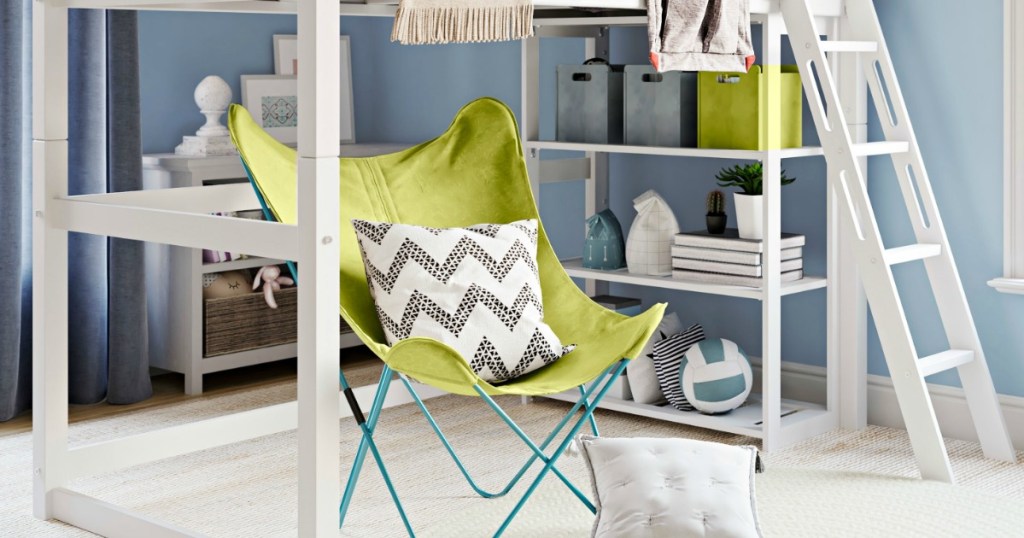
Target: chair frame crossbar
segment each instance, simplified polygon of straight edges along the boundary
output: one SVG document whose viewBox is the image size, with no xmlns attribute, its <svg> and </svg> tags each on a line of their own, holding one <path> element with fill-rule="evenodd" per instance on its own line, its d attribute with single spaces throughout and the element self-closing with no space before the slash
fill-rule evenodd
<svg viewBox="0 0 1024 538">
<path fill-rule="evenodd" d="M 501 491 L 491 492 L 479 487 L 407 377 L 399 372 L 398 377 L 474 492 L 485 498 L 499 498 L 510 492 L 533 465 L 540 460 L 544 465 L 520 499 L 493 536 L 497 538 L 504 533 L 548 473 L 554 474 L 593 514 L 597 509 L 587 496 L 566 477 L 555 465 L 571 444 L 578 433 L 586 424 L 590 425 L 595 435 L 598 435 L 598 427 L 593 414 L 598 404 L 625 369 L 628 360 L 620 360 L 608 367 L 589 386 L 579 385 L 580 398 L 538 446 L 481 386 L 474 384 L 474 389 L 481 398 L 533 453 Z M 409 537 L 416 536 L 373 438 L 387 394 L 395 373 L 390 367 L 384 366 L 368 418 L 360 423 L 362 413 L 355 413 L 362 435 L 339 508 L 339 527 L 343 526 L 346 515 L 354 496 L 359 476 L 368 451 L 372 454 Z M 581 409 L 583 414 L 571 426 L 568 433 L 549 456 L 545 452 Z M 346 390 L 348 383 L 341 373 L 342 390 Z"/>
</svg>

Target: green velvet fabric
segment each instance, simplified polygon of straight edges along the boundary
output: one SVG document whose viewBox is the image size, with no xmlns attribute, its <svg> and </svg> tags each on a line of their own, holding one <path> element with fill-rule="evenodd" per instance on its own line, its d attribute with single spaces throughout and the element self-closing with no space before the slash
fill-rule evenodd
<svg viewBox="0 0 1024 538">
<path fill-rule="evenodd" d="M 463 358 L 446 345 L 432 339 L 412 338 L 388 347 L 368 287 L 360 253 L 350 218 L 438 227 L 458 227 L 484 223 L 500 223 L 539 218 L 533 197 L 514 115 L 503 103 L 486 97 L 465 105 L 442 136 L 400 152 L 371 158 L 341 159 L 340 280 L 340 313 L 369 348 L 395 370 L 451 393 L 474 395 L 473 385 L 479 385 L 489 394 L 540 395 L 558 393 L 589 382 L 617 360 L 636 356 L 659 324 L 666 305 L 659 303 L 635 318 L 621 315 L 593 303 L 564 272 L 541 225 L 539 234 L 538 259 L 546 321 L 564 344 L 577 343 L 577 349 L 549 366 L 501 385 L 490 385 L 475 375 Z M 233 104 L 229 112 L 230 133 L 262 197 L 275 217 L 283 223 L 296 223 L 296 151 L 277 142 L 257 125 L 243 107 Z"/>
</svg>

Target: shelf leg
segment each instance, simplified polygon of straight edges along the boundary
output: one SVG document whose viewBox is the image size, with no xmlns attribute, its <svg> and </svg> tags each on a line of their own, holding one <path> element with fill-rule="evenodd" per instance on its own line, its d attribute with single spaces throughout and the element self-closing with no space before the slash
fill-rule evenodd
<svg viewBox="0 0 1024 538">
<path fill-rule="evenodd" d="M 539 140 L 540 76 L 539 72 L 540 56 L 540 37 L 535 36 L 522 41 L 521 52 L 522 85 L 521 90 L 522 99 L 521 104 L 521 140 Z M 539 208 L 540 204 L 540 159 L 538 150 L 529 150 L 527 154 L 527 166 L 534 198 Z"/>
<path fill-rule="evenodd" d="M 585 183 L 585 217 L 598 213 L 609 206 L 609 154 L 602 152 L 587 152 L 586 156 L 590 159 L 590 174 Z M 608 27 L 601 27 L 598 32 L 597 37 L 585 37 L 585 55 L 586 59 L 597 57 L 609 59 L 610 51 L 610 31 Z M 585 292 L 590 296 L 609 294 L 609 283 L 604 281 L 585 280 Z M 584 237 L 587 232 L 584 224 Z"/>
<path fill-rule="evenodd" d="M 202 249 L 181 249 L 177 247 L 168 247 L 178 250 L 180 255 L 189 258 L 189 277 L 190 284 L 188 289 L 197 291 L 189 294 L 188 305 L 191 315 L 188 322 L 191 326 L 190 338 L 187 344 L 189 351 L 189 362 L 184 366 L 185 374 L 185 394 L 191 396 L 197 396 L 202 394 L 203 388 L 204 332 L 203 323 L 205 318 L 204 313 L 204 301 L 202 297 L 202 284 L 203 280 L 202 267 Z"/>
<path fill-rule="evenodd" d="M 325 537 L 338 535 L 337 504 L 340 498 L 340 459 L 338 353 L 339 240 L 337 236 L 340 204 L 339 165 L 339 52 L 340 16 L 338 0 L 307 0 L 298 4 L 298 56 L 303 67 L 298 78 L 299 109 L 297 202 L 299 242 L 298 353 L 298 536 Z"/>
<path fill-rule="evenodd" d="M 53 492 L 67 482 L 68 395 L 68 232 L 52 227 L 48 205 L 52 198 L 67 196 L 68 170 L 68 9 L 39 1 L 33 3 L 33 99 L 33 295 L 34 299 L 33 322 L 33 512 L 36 518 L 49 519 L 55 517 Z"/>
<path fill-rule="evenodd" d="M 763 427 L 762 449 L 767 453 L 781 448 L 781 280 L 780 276 L 781 244 L 781 183 L 778 179 L 782 171 L 780 152 L 781 142 L 781 89 L 779 73 L 781 64 L 781 40 L 784 24 L 779 13 L 768 14 L 763 26 L 763 46 L 762 51 L 767 83 L 762 105 L 766 111 L 766 134 L 767 150 L 764 155 L 763 211 L 764 251 L 763 269 L 764 275 L 762 309 L 762 367 Z"/>
</svg>

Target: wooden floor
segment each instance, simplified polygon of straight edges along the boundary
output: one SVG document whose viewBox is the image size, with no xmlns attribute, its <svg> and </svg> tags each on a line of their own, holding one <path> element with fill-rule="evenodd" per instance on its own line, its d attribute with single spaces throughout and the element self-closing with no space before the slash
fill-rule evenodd
<svg viewBox="0 0 1024 538">
<path fill-rule="evenodd" d="M 175 373 L 165 373 L 152 377 L 153 396 L 144 401 L 128 405 L 114 405 L 104 402 L 88 405 L 71 405 L 69 409 L 69 423 L 111 416 L 134 411 L 176 404 L 186 400 L 201 399 L 246 390 L 296 377 L 296 359 L 289 359 L 281 361 L 204 375 L 204 394 L 197 396 L 184 395 L 184 375 Z M 346 371 L 356 370 L 361 374 L 350 378 L 350 382 L 355 386 L 367 384 L 367 380 L 377 378 L 370 370 L 379 371 L 380 362 L 366 347 L 360 347 L 344 350 L 342 364 Z M 0 422 L 0 436 L 12 435 L 31 431 L 31 411 L 27 411 L 6 422 Z"/>
</svg>

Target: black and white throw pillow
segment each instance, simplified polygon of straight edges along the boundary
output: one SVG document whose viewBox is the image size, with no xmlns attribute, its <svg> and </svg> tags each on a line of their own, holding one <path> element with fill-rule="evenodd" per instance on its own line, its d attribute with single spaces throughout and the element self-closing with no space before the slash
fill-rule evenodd
<svg viewBox="0 0 1024 538">
<path fill-rule="evenodd" d="M 695 344 L 705 339 L 704 331 L 700 324 L 695 324 L 684 331 L 653 344 L 653 356 L 656 373 L 659 384 L 665 397 L 673 407 L 682 411 L 694 411 L 695 409 L 688 401 L 683 392 L 681 382 L 679 368 L 685 353 Z"/>
<path fill-rule="evenodd" d="M 538 226 L 536 219 L 503 224 L 484 224 L 462 228 L 443 229 L 409 225 L 353 220 L 377 312 L 389 344 L 411 337 L 433 338 L 450 346 L 464 357 L 478 376 L 489 382 L 500 382 L 515 378 L 551 363 L 573 350 L 573 345 L 563 346 L 550 327 L 543 322 L 543 305 L 536 257 Z"/>
</svg>

